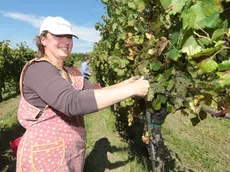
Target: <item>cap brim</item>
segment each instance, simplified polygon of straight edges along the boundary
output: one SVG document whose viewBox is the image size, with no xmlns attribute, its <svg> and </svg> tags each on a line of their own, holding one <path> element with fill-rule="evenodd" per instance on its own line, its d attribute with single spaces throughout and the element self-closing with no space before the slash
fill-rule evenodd
<svg viewBox="0 0 230 172">
<path fill-rule="evenodd" d="M 75 35 L 71 35 L 73 36 L 78 39 L 79 39 L 79 37 Z"/>
<path fill-rule="evenodd" d="M 79 39 L 79 38 L 75 33 L 71 32 L 65 32 L 59 33 L 51 31 L 47 31 L 53 34 L 54 35 L 71 35 L 76 38 Z"/>
<path fill-rule="evenodd" d="M 78 39 L 80 38 L 76 35 L 76 34 L 72 32 L 72 34 L 69 34 Z"/>
</svg>

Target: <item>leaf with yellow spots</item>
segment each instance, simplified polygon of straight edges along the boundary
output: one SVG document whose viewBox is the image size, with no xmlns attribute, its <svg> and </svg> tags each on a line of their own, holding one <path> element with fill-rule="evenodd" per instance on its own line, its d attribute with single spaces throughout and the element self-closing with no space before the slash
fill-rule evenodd
<svg viewBox="0 0 230 172">
<path fill-rule="evenodd" d="M 227 34 L 229 38 L 230 36 L 230 28 L 229 27 Z"/>
<path fill-rule="evenodd" d="M 128 117 L 127 115 L 128 121 L 128 126 L 131 126 L 133 122 L 133 110 L 132 109 L 128 111 Z"/>
<path fill-rule="evenodd" d="M 195 113 L 196 113 L 196 108 L 193 102 L 190 102 L 189 105 L 191 110 Z"/>
<path fill-rule="evenodd" d="M 148 54 L 150 55 L 154 55 L 157 51 L 157 49 L 155 48 L 151 48 L 150 50 L 149 48 Z"/>
<path fill-rule="evenodd" d="M 128 32 L 128 37 L 129 39 L 133 37 L 131 36 L 134 35 L 130 32 Z"/>
<path fill-rule="evenodd" d="M 149 40 L 155 38 L 154 35 L 147 33 L 145 33 L 146 38 Z"/>
</svg>

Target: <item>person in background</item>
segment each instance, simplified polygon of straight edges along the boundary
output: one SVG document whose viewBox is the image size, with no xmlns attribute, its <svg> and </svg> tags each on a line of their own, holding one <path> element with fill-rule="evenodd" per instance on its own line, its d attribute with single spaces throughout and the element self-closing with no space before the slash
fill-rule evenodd
<svg viewBox="0 0 230 172">
<path fill-rule="evenodd" d="M 86 143 L 86 131 L 84 125 L 84 115 L 99 111 L 132 96 L 136 96 L 143 97 L 147 94 L 149 86 L 149 82 L 142 77 L 133 77 L 118 84 L 102 88 L 97 87 L 84 78 L 80 71 L 74 67 L 67 67 L 63 66 L 64 60 L 68 58 L 72 50 L 73 44 L 73 38 L 78 38 L 76 34 L 72 31 L 72 26 L 68 21 L 61 17 L 54 17 L 48 16 L 42 23 L 40 27 L 40 34 L 36 37 L 36 41 L 38 49 L 38 56 L 26 64 L 21 72 L 20 81 L 20 88 L 21 96 L 17 115 L 19 122 L 26 130 L 19 144 L 17 154 L 17 163 L 16 172 L 46 171 L 77 172 L 82 172 L 84 168 Z"/>
<path fill-rule="evenodd" d="M 89 80 L 89 79 L 91 75 L 90 69 L 88 65 L 90 61 L 90 57 L 87 56 L 83 62 L 81 66 L 81 69 L 80 70 L 85 79 Z"/>
</svg>

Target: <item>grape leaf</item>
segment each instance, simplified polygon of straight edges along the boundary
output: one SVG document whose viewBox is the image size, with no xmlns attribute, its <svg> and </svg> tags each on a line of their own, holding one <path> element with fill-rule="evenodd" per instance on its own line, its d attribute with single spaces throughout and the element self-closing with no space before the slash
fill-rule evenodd
<svg viewBox="0 0 230 172">
<path fill-rule="evenodd" d="M 119 63 L 120 68 L 126 68 L 129 63 L 129 61 L 124 59 L 122 60 L 120 60 Z"/>
<path fill-rule="evenodd" d="M 117 23 L 114 23 L 112 26 L 112 30 L 115 31 L 117 28 Z"/>
<path fill-rule="evenodd" d="M 175 73 L 175 72 L 171 67 L 170 69 L 166 69 L 164 72 L 164 74 L 163 74 L 165 79 L 168 80 L 171 75 Z"/>
<path fill-rule="evenodd" d="M 218 20 L 220 15 L 218 14 L 220 13 L 217 13 L 213 14 L 210 16 L 203 18 L 203 19 L 196 22 L 194 27 L 195 29 L 206 28 L 214 28 L 218 25 L 219 21 Z"/>
<path fill-rule="evenodd" d="M 135 3 L 133 2 L 128 2 L 128 6 L 133 9 L 136 9 Z"/>
<path fill-rule="evenodd" d="M 142 36 L 133 36 L 132 38 L 134 43 L 138 44 L 142 44 L 144 41 L 144 37 Z"/>
<path fill-rule="evenodd" d="M 192 59 L 195 60 L 200 58 L 201 57 L 210 56 L 217 52 L 219 50 L 220 50 L 221 47 L 219 46 L 216 47 L 204 49 L 201 51 L 191 56 Z"/>
<path fill-rule="evenodd" d="M 193 36 L 190 36 L 185 42 L 181 50 L 184 54 L 185 53 L 190 56 L 195 54 L 201 51 L 202 49 L 201 45 L 200 47 L 199 45 Z"/>
<path fill-rule="evenodd" d="M 212 58 L 209 58 L 204 60 L 199 64 L 200 68 L 200 72 L 205 73 L 213 72 L 213 71 L 217 69 L 218 65 Z"/>
<path fill-rule="evenodd" d="M 185 0 L 160 0 L 161 3 L 164 9 L 168 9 L 170 10 L 169 14 L 173 14 L 180 13 L 183 8 L 185 4 Z"/>
<path fill-rule="evenodd" d="M 227 86 L 225 85 L 230 85 L 230 71 L 226 71 L 228 72 L 221 73 L 220 80 L 219 78 L 216 82 L 216 84 L 221 86 L 222 87 Z"/>
<path fill-rule="evenodd" d="M 194 26 L 195 26 L 196 23 L 203 20 L 206 17 L 203 11 L 202 7 L 202 3 L 203 2 L 199 1 L 197 3 L 190 8 L 187 12 L 187 13 L 182 14 L 182 16 L 181 16 L 183 20 L 183 26 L 184 30 L 186 28 L 188 29 Z"/>
<path fill-rule="evenodd" d="M 171 50 L 165 54 L 166 56 L 167 57 L 175 61 L 176 61 L 180 58 L 180 54 L 178 50 L 175 48 Z"/>
<path fill-rule="evenodd" d="M 142 12 L 145 8 L 146 4 L 145 6 L 145 1 L 143 0 L 134 0 L 134 2 L 136 6 L 138 11 Z"/>
<path fill-rule="evenodd" d="M 215 13 L 221 13 L 223 10 L 223 8 L 220 0 L 202 0 L 202 5 L 204 12 L 206 16 L 209 16 Z"/>
<path fill-rule="evenodd" d="M 221 62 L 223 63 L 218 64 L 218 70 L 221 71 L 230 70 L 230 60 L 226 61 Z"/>
<path fill-rule="evenodd" d="M 134 26 L 135 20 L 129 20 L 128 22 L 128 26 Z"/>
<path fill-rule="evenodd" d="M 161 67 L 162 65 L 159 61 L 155 63 L 150 63 L 150 69 L 154 71 L 158 71 Z"/>
<path fill-rule="evenodd" d="M 201 38 L 197 40 L 198 44 L 204 48 L 213 43 L 212 42 L 210 39 L 205 38 Z"/>
<path fill-rule="evenodd" d="M 172 4 L 172 0 L 160 0 L 161 4 L 162 5 L 164 9 L 166 9 Z"/>
<path fill-rule="evenodd" d="M 214 41 L 218 39 L 224 35 L 225 34 L 225 30 L 222 28 L 220 29 L 215 30 L 213 34 L 212 35 L 212 39 L 211 37 L 212 41 Z"/>
<path fill-rule="evenodd" d="M 125 76 L 125 74 L 126 74 L 124 69 L 114 69 L 114 70 L 117 74 L 119 76 Z"/>
<path fill-rule="evenodd" d="M 163 104 L 167 101 L 166 100 L 165 96 L 164 96 L 160 94 L 158 94 L 156 99 L 152 102 L 152 105 L 155 110 L 159 110 L 161 108 L 161 104 Z"/>
<path fill-rule="evenodd" d="M 190 8 L 187 12 L 182 15 L 183 23 L 183 28 L 186 29 L 184 28 L 190 29 L 191 27 L 195 29 L 206 28 L 213 28 L 218 24 L 219 14 L 218 12 L 214 13 L 210 13 L 210 14 L 206 16 L 205 13 L 204 9 L 202 5 L 203 5 L 202 1 L 198 1 L 197 3 Z"/>
</svg>

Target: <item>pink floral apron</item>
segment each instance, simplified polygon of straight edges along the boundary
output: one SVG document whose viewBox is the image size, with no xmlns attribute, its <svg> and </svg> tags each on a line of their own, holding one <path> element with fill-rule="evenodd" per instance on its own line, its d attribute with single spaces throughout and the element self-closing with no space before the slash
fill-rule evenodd
<svg viewBox="0 0 230 172">
<path fill-rule="evenodd" d="M 17 164 L 16 171 L 19 172 L 67 172 L 82 172 L 84 168 L 85 151 L 86 143 L 86 132 L 84 126 L 84 120 L 83 116 L 69 117 L 52 108 L 47 105 L 43 112 L 42 112 L 37 108 L 28 103 L 24 98 L 22 92 L 22 83 L 25 71 L 31 63 L 39 59 L 34 59 L 27 63 L 23 69 L 21 75 L 20 82 L 21 98 L 18 110 L 18 119 L 21 125 L 27 129 L 23 136 L 20 142 L 17 153 Z M 83 78 L 81 74 L 77 69 L 73 68 L 66 68 L 67 71 L 72 81 L 72 86 L 76 89 L 83 89 Z"/>
</svg>

